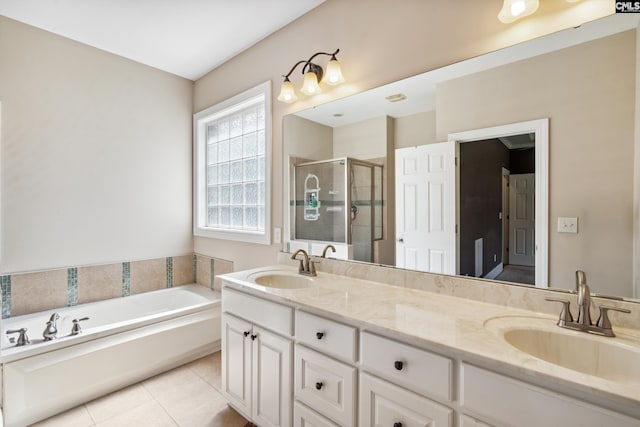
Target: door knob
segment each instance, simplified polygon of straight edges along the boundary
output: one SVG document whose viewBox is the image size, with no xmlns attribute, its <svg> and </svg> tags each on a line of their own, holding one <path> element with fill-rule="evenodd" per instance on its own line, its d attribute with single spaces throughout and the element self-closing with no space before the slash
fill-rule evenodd
<svg viewBox="0 0 640 427">
<path fill-rule="evenodd" d="M 404 241 L 404 239 L 403 238 L 399 238 L 397 241 L 401 243 L 405 242 Z"/>
</svg>

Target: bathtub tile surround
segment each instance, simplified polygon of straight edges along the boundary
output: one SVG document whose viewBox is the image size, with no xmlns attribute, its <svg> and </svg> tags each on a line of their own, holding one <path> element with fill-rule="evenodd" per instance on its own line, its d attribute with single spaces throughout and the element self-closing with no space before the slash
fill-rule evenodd
<svg viewBox="0 0 640 427">
<path fill-rule="evenodd" d="M 135 294 L 194 283 L 219 290 L 220 284 L 215 275 L 233 272 L 233 262 L 212 258 L 197 254 L 188 254 L 178 256 L 138 261 L 128 261 L 109 264 L 74 267 L 36 272 L 13 273 L 0 275 L 3 320 L 14 316 L 119 297 L 125 297 Z"/>
<path fill-rule="evenodd" d="M 122 276 L 121 289 L 122 297 L 130 296 L 131 292 L 130 266 L 130 262 L 122 262 Z"/>
<path fill-rule="evenodd" d="M 10 317 L 11 313 L 11 275 L 0 275 L 0 288 L 2 304 L 2 318 L 6 318 Z"/>
<path fill-rule="evenodd" d="M 198 254 L 196 254 L 196 282 L 200 285 L 209 287 L 212 289 L 220 291 L 221 289 L 221 283 L 217 276 L 233 272 L 233 262 L 221 259 L 213 258 Z"/>
<path fill-rule="evenodd" d="M 78 268 L 74 267 L 67 269 L 67 306 L 72 306 L 77 305 L 78 301 Z"/>
<path fill-rule="evenodd" d="M 173 287 L 173 258 L 171 257 L 167 257 L 166 260 L 166 274 L 165 272 L 166 287 L 169 288 Z"/>
<path fill-rule="evenodd" d="M 172 257 L 173 286 L 179 286 L 187 284 L 195 283 L 195 277 L 193 262 L 193 255 L 187 255 Z"/>
<path fill-rule="evenodd" d="M 68 300 L 68 274 L 67 269 L 55 270 L 11 275 L 11 296 L 10 300 L 11 304 L 10 311 L 11 316 L 14 316 L 47 310 L 54 308 L 67 306 Z"/>
<path fill-rule="evenodd" d="M 171 287 L 169 283 L 167 283 L 167 262 L 165 258 L 156 259 L 141 261 L 135 261 L 130 263 L 131 273 L 131 295 L 146 292 L 162 289 L 167 287 Z"/>
<path fill-rule="evenodd" d="M 118 263 L 96 266 L 77 267 L 77 303 L 82 304 L 112 298 L 123 296 L 123 285 L 122 281 L 123 275 L 123 265 Z"/>
</svg>

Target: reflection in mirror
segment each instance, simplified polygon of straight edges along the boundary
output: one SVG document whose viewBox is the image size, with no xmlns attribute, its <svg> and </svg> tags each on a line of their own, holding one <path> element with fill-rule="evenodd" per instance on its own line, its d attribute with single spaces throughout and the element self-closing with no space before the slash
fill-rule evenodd
<svg viewBox="0 0 640 427">
<path fill-rule="evenodd" d="M 358 94 L 285 117 L 283 122 L 285 164 L 289 165 L 285 217 L 285 251 L 302 247 L 316 254 L 328 240 L 323 236 L 296 234 L 297 205 L 305 203 L 295 188 L 295 165 L 345 158 L 381 165 L 380 239 L 372 239 L 368 261 L 405 268 L 473 276 L 522 284 L 572 289 L 575 270 L 585 270 L 592 290 L 598 294 L 628 298 L 640 295 L 634 288 L 634 237 L 639 227 L 634 222 L 634 170 L 636 90 L 636 57 L 637 17 L 620 14 Z M 424 240 L 416 231 L 420 223 L 427 231 L 449 230 L 443 248 L 433 246 L 421 253 L 409 239 Z M 325 209 L 333 206 L 328 193 L 319 193 L 319 217 L 335 215 Z M 430 174 L 455 164 L 451 183 Z M 338 257 L 355 260 L 352 240 L 345 239 L 345 247 Z M 409 181 L 402 173 L 414 171 L 423 187 Z M 522 125 L 545 122 L 549 127 L 527 128 Z M 353 233 L 350 216 L 346 216 L 346 234 Z M 538 138 L 546 132 L 546 147 Z M 415 158 L 412 154 L 423 150 L 427 153 Z M 345 210 L 354 202 L 347 197 Z M 503 129 L 523 129 L 509 133 Z"/>
</svg>

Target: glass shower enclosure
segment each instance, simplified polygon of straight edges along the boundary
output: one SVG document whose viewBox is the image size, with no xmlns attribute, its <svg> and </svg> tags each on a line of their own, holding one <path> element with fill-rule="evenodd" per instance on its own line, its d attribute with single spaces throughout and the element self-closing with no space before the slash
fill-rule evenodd
<svg viewBox="0 0 640 427">
<path fill-rule="evenodd" d="M 374 242 L 383 238 L 382 216 L 383 198 L 382 183 L 383 179 L 382 166 L 365 161 L 346 157 L 335 159 L 294 164 L 294 207 L 294 239 L 326 242 L 331 243 L 345 243 L 353 246 L 353 259 L 370 262 L 374 261 Z"/>
</svg>

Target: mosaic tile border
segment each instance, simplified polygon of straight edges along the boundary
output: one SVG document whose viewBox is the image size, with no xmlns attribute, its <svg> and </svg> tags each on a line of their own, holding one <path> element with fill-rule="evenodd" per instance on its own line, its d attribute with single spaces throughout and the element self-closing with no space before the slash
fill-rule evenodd
<svg viewBox="0 0 640 427">
<path fill-rule="evenodd" d="M 77 267 L 67 268 L 67 306 L 73 306 L 77 305 L 78 301 L 78 271 Z"/>
<path fill-rule="evenodd" d="M 172 288 L 173 286 L 173 258 L 171 257 L 167 257 L 166 260 L 166 287 L 168 288 Z"/>
<path fill-rule="evenodd" d="M 130 262 L 122 262 L 122 297 L 130 296 L 131 292 L 131 287 L 130 266 Z"/>
<path fill-rule="evenodd" d="M 11 314 L 11 275 L 0 275 L 0 286 L 2 302 L 2 319 L 9 318 Z"/>
</svg>

